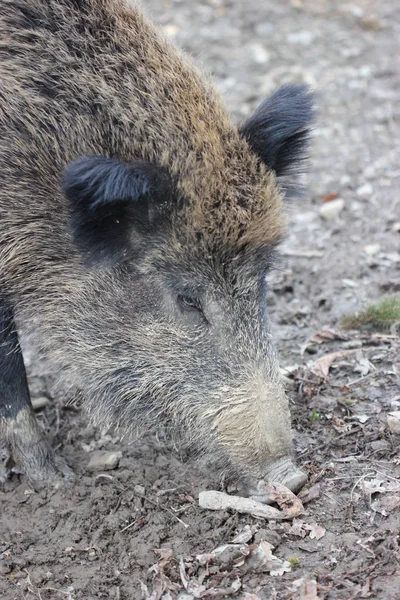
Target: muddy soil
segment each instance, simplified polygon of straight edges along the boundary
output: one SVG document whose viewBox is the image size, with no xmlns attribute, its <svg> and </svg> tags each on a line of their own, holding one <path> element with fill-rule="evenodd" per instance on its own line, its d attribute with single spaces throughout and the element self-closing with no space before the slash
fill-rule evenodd
<svg viewBox="0 0 400 600">
<path fill-rule="evenodd" d="M 53 394 L 50 380 L 38 377 L 34 349 L 26 348 L 32 396 L 48 403 L 37 411 L 40 422 L 54 437 L 54 444 L 77 473 L 76 485 L 36 493 L 16 474 L 0 489 L 0 598 L 4 600 L 92 600 L 100 598 L 118 600 L 229 597 L 256 599 L 348 600 L 362 598 L 389 600 L 400 599 L 400 477 L 399 438 L 388 428 L 387 413 L 400 409 L 400 345 L 397 331 L 378 333 L 339 330 L 340 317 L 400 288 L 399 222 L 400 90 L 400 6 L 395 0 L 338 2 L 326 0 L 173 0 L 145 2 L 155 21 L 212 73 L 237 121 L 244 118 L 268 94 L 283 83 L 306 81 L 318 90 L 319 120 L 313 139 L 308 195 L 292 208 L 288 238 L 283 246 L 280 266 L 270 277 L 269 308 L 291 400 L 298 461 L 309 474 L 303 513 L 296 520 L 269 522 L 228 511 L 210 512 L 199 508 L 197 500 L 200 490 L 221 488 L 219 474 L 193 462 L 185 450 L 177 448 L 162 432 L 130 443 L 90 427 L 80 409 Z M 108 471 L 89 471 L 88 464 L 93 450 L 122 451 L 118 467 Z M 247 562 L 249 547 L 272 551 L 279 568 Z M 242 532 L 242 547 L 228 547 L 211 557 L 206 555 L 232 540 Z M 338 195 L 323 219 L 327 196 Z M 334 360 L 318 360 L 333 352 L 338 353 Z"/>
</svg>

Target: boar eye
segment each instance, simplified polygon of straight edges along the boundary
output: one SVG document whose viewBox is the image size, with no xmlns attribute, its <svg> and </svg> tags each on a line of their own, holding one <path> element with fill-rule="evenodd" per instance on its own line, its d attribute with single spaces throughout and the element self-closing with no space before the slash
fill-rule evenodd
<svg viewBox="0 0 400 600">
<path fill-rule="evenodd" d="M 195 310 L 201 312 L 202 312 L 202 308 L 201 307 L 200 302 L 188 296 L 183 295 L 179 295 L 178 298 L 178 302 L 183 309 L 186 310 Z"/>
</svg>

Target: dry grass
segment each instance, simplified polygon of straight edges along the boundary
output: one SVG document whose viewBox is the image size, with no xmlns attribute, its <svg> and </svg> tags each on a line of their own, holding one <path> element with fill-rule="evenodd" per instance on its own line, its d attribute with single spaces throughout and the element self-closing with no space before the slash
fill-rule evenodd
<svg viewBox="0 0 400 600">
<path fill-rule="evenodd" d="M 400 326 L 400 294 L 394 294 L 383 297 L 378 303 L 369 306 L 365 311 L 345 315 L 342 320 L 341 326 L 348 329 L 355 328 L 367 328 L 378 331 L 385 331 L 389 330 L 393 331 Z"/>
</svg>

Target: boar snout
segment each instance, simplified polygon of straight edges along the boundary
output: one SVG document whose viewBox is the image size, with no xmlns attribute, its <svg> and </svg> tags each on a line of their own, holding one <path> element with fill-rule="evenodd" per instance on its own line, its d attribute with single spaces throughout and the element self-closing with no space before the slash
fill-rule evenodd
<svg viewBox="0 0 400 600">
<path fill-rule="evenodd" d="M 266 379 L 265 374 L 259 372 L 247 385 L 236 388 L 234 394 L 232 390 L 218 415 L 218 427 L 220 439 L 227 450 L 233 463 L 243 474 L 243 482 L 246 494 L 257 500 L 269 502 L 264 488 L 266 482 L 283 484 L 295 493 L 307 482 L 307 477 L 292 461 L 292 436 L 290 419 L 289 402 L 278 375 Z"/>
<path fill-rule="evenodd" d="M 255 487 L 249 486 L 247 490 L 247 495 L 253 499 L 262 502 L 269 503 L 269 497 L 266 491 L 265 486 L 267 482 L 281 484 L 285 486 L 293 492 L 297 492 L 304 486 L 307 481 L 307 475 L 303 472 L 295 465 L 290 457 L 284 457 L 272 464 L 265 474 L 264 478 L 258 481 Z"/>
</svg>

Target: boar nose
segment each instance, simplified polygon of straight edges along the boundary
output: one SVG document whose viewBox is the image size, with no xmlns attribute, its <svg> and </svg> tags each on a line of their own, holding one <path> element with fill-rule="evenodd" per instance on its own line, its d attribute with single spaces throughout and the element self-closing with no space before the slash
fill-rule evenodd
<svg viewBox="0 0 400 600">
<path fill-rule="evenodd" d="M 266 470 L 263 480 L 258 481 L 256 488 L 251 490 L 249 495 L 252 499 L 267 503 L 270 502 L 268 495 L 265 490 L 265 484 L 266 482 L 283 484 L 293 492 L 297 492 L 304 486 L 307 481 L 307 475 L 297 467 L 296 467 L 290 457 L 283 457 L 270 465 Z"/>
<path fill-rule="evenodd" d="M 272 464 L 267 470 L 265 475 L 265 479 L 273 483 L 279 483 L 284 485 L 292 491 L 297 492 L 307 482 L 307 475 L 300 470 L 293 462 L 290 457 L 283 457 Z"/>
</svg>

